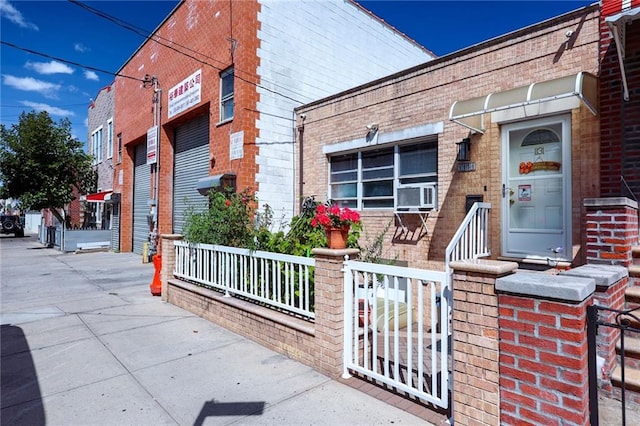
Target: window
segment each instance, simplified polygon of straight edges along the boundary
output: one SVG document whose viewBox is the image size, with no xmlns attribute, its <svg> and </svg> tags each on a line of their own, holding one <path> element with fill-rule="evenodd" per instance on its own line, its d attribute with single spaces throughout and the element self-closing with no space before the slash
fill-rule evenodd
<svg viewBox="0 0 640 426">
<path fill-rule="evenodd" d="M 227 121 L 233 119 L 234 107 L 234 71 L 233 67 L 224 71 L 220 75 L 221 100 L 220 103 L 220 121 Z"/>
<path fill-rule="evenodd" d="M 117 162 L 120 163 L 122 162 L 122 135 L 121 133 L 117 135 L 118 148 L 117 153 Z"/>
<path fill-rule="evenodd" d="M 113 156 L 113 121 L 111 118 L 107 123 L 107 153 L 106 158 L 110 160 Z"/>
<path fill-rule="evenodd" d="M 94 163 L 95 164 L 102 162 L 103 146 L 103 130 L 101 126 L 100 128 L 96 130 L 92 133 L 91 140 L 92 144 L 91 149 L 91 153 L 93 157 Z"/>
<path fill-rule="evenodd" d="M 398 204 L 396 199 L 399 189 L 408 189 L 418 186 L 433 185 L 437 183 L 437 142 L 431 141 L 409 144 L 400 144 L 392 147 L 333 156 L 330 159 L 329 198 L 341 206 L 364 209 L 391 208 Z"/>
</svg>

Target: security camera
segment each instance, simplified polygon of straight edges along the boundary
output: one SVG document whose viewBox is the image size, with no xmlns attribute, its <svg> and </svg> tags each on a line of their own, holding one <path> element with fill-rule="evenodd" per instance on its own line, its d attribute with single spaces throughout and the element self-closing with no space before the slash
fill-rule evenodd
<svg viewBox="0 0 640 426">
<path fill-rule="evenodd" d="M 373 123 L 366 125 L 366 128 L 370 131 L 377 131 L 378 129 L 378 124 L 376 123 Z"/>
<path fill-rule="evenodd" d="M 306 114 L 300 114 L 300 116 L 299 116 L 302 120 L 306 119 Z"/>
</svg>

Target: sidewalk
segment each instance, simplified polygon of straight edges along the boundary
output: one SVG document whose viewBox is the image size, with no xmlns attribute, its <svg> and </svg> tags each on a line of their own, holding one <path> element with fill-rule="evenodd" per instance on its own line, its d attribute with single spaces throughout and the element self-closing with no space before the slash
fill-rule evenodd
<svg viewBox="0 0 640 426">
<path fill-rule="evenodd" d="M 148 288 L 153 275 L 153 264 L 142 264 L 140 256 L 129 253 L 110 253 L 64 254 L 41 246 L 34 236 L 21 238 L 0 237 L 1 287 L 0 313 L 2 354 L 1 425 L 166 425 L 238 424 L 319 425 L 429 424 L 423 420 L 320 374 L 305 366 L 152 296 Z"/>
</svg>

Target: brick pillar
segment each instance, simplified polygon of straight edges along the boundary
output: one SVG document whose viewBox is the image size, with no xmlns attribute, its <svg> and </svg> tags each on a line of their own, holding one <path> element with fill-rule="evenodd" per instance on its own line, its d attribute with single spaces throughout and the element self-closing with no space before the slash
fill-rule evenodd
<svg viewBox="0 0 640 426">
<path fill-rule="evenodd" d="M 536 273 L 519 272 L 496 280 L 496 289 L 498 293 L 500 337 L 500 399 L 501 425 L 532 424 L 559 425 L 589 425 L 588 347 L 587 343 L 586 314 L 587 306 L 591 304 L 595 285 L 595 279 Z"/>
<path fill-rule="evenodd" d="M 339 378 L 343 371 L 344 307 L 344 281 L 343 264 L 345 256 L 354 257 L 360 252 L 356 249 L 347 249 L 337 250 L 321 248 L 315 248 L 312 252 L 316 260 L 316 265 L 314 270 L 315 278 L 315 333 L 317 352 L 314 362 L 315 369 L 333 378 Z"/>
<path fill-rule="evenodd" d="M 175 254 L 174 241 L 182 240 L 184 236 L 177 234 L 163 234 L 161 237 L 161 252 L 162 257 L 161 276 L 161 285 L 162 283 L 161 297 L 164 302 L 168 301 L 168 295 L 167 291 L 168 287 L 168 281 L 174 277 L 173 272 L 175 264 Z"/>
<path fill-rule="evenodd" d="M 453 287 L 453 418 L 455 423 L 461 425 L 500 425 L 499 357 L 498 300 L 495 291 L 495 282 L 498 277 L 513 273 L 519 265 L 515 263 L 478 259 L 480 260 L 452 262 L 450 267 L 454 270 Z"/>
<path fill-rule="evenodd" d="M 625 309 L 625 291 L 629 284 L 628 270 L 620 266 L 596 265 L 585 265 L 562 273 L 563 276 L 572 276 L 595 279 L 596 290 L 594 294 L 594 302 L 600 306 L 620 311 Z M 616 355 L 615 346 L 620 334 L 620 330 L 612 327 L 599 327 L 597 335 L 597 353 L 600 384 L 600 388 L 610 392 L 612 390 L 610 378 L 616 363 Z M 609 323 L 615 323 L 616 312 L 601 310 L 599 314 L 599 319 Z"/>
<path fill-rule="evenodd" d="M 583 201 L 586 208 L 586 263 L 617 265 L 628 267 L 632 262 L 632 246 L 638 243 L 639 232 L 638 227 L 638 202 L 621 196 L 618 198 L 588 198 Z"/>
</svg>

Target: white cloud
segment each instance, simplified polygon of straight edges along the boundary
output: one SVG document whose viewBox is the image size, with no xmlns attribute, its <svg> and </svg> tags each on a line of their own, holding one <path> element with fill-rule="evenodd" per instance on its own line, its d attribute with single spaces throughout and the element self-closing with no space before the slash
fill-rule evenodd
<svg viewBox="0 0 640 426">
<path fill-rule="evenodd" d="M 65 117 L 74 116 L 75 114 L 72 110 L 67 110 L 42 103 L 26 101 L 20 102 L 25 106 L 33 109 L 37 111 L 47 111 L 50 115 L 55 116 Z"/>
<path fill-rule="evenodd" d="M 0 17 L 8 18 L 8 20 L 21 27 L 31 29 L 38 31 L 39 30 L 38 26 L 32 23 L 25 20 L 20 11 L 15 8 L 8 0 L 0 0 Z"/>
<path fill-rule="evenodd" d="M 51 83 L 29 77 L 20 78 L 11 75 L 3 74 L 3 83 L 18 90 L 37 92 L 48 98 L 57 98 L 57 93 L 60 89 L 61 85 Z"/>
<path fill-rule="evenodd" d="M 84 75 L 87 80 L 98 81 L 99 81 L 99 79 L 98 75 L 94 72 L 89 70 L 85 70 L 84 73 Z"/>
<path fill-rule="evenodd" d="M 67 65 L 57 61 L 51 61 L 49 62 L 26 62 L 25 68 L 34 70 L 38 73 L 47 75 L 52 74 L 73 74 L 74 70 Z"/>
<path fill-rule="evenodd" d="M 81 53 L 87 52 L 91 50 L 91 49 L 85 46 L 81 43 L 75 43 L 74 46 L 74 50 Z"/>
</svg>

